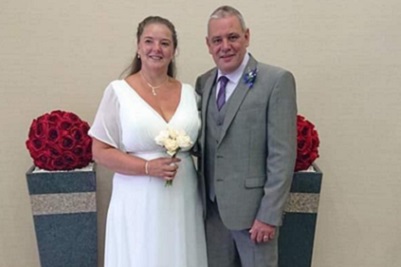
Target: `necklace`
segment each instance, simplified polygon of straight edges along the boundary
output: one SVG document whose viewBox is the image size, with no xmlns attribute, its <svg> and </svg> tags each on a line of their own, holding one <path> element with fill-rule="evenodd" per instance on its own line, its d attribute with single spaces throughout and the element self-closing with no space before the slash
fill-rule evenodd
<svg viewBox="0 0 401 267">
<path fill-rule="evenodd" d="M 163 82 L 156 86 L 151 85 L 142 74 L 143 73 L 139 72 L 142 78 L 151 89 L 151 91 L 154 97 L 155 96 L 157 95 L 156 89 L 158 89 L 162 86 L 163 86 L 166 81 L 167 81 L 169 77 L 167 76 L 165 80 Z"/>
</svg>

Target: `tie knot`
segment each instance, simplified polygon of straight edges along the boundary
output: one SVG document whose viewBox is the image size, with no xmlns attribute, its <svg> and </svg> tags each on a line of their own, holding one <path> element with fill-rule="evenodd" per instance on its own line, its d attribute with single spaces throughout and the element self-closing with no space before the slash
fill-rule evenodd
<svg viewBox="0 0 401 267">
<path fill-rule="evenodd" d="M 226 76 L 222 76 L 219 78 L 219 82 L 221 87 L 225 87 L 227 83 L 229 80 Z"/>
</svg>

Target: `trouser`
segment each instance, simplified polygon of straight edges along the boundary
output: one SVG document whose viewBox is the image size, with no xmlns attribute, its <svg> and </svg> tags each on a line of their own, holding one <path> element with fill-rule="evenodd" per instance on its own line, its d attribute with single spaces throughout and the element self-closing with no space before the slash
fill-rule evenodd
<svg viewBox="0 0 401 267">
<path fill-rule="evenodd" d="M 209 267 L 278 267 L 278 228 L 276 228 L 276 233 L 274 239 L 264 243 L 254 243 L 250 238 L 249 229 L 239 230 L 230 230 L 225 227 L 220 217 L 216 201 L 213 202 L 208 200 L 206 223 L 206 232 L 207 250 Z"/>
</svg>

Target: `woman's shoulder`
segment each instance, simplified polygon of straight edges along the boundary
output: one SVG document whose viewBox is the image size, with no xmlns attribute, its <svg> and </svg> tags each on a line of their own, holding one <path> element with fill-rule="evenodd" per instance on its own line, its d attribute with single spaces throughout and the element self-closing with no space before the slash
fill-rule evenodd
<svg viewBox="0 0 401 267">
<path fill-rule="evenodd" d="M 111 87 L 112 88 L 117 89 L 125 87 L 126 81 L 123 79 L 118 79 L 111 81 L 108 85 L 107 87 Z"/>
<path fill-rule="evenodd" d="M 118 80 L 114 80 L 110 82 L 107 86 L 105 90 L 107 92 L 116 94 L 120 94 L 125 92 L 128 85 L 126 81 L 122 79 Z"/>
<path fill-rule="evenodd" d="M 191 84 L 183 83 L 182 84 L 182 91 L 183 99 L 185 99 L 191 103 L 195 103 L 196 105 L 196 101 L 197 95 L 194 88 Z"/>
<path fill-rule="evenodd" d="M 119 102 L 123 99 L 125 99 L 129 97 L 129 91 L 131 91 L 127 89 L 128 84 L 123 80 L 112 80 L 106 87 L 103 92 L 103 99 L 107 99 L 110 101 L 115 101 Z"/>
<path fill-rule="evenodd" d="M 181 82 L 181 86 L 183 91 L 188 91 L 192 92 L 194 91 L 194 87 L 190 84 Z"/>
</svg>

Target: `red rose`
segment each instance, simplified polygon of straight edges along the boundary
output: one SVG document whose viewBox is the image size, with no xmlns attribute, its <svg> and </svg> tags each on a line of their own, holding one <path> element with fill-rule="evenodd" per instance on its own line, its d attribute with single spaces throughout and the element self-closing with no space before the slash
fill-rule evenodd
<svg viewBox="0 0 401 267">
<path fill-rule="evenodd" d="M 92 149 L 92 139 L 90 138 L 86 138 L 85 142 L 84 143 L 84 148 L 86 148 L 86 153 L 84 153 L 88 156 L 92 157 L 92 154 L 90 152 L 92 151 L 91 147 Z"/>
<path fill-rule="evenodd" d="M 47 151 L 41 151 L 37 156 L 34 161 L 34 164 L 39 167 L 45 169 L 45 167 L 49 165 L 50 163 L 51 158 Z"/>
<path fill-rule="evenodd" d="M 74 139 L 70 136 L 68 135 L 66 135 L 62 137 L 60 141 L 60 147 L 64 150 L 70 150 L 74 147 L 76 143 Z"/>
<path fill-rule="evenodd" d="M 87 133 L 86 131 L 86 133 L 83 131 L 78 127 L 74 127 L 70 130 L 72 138 L 77 141 L 82 140 L 83 138 Z"/>
<path fill-rule="evenodd" d="M 66 170 L 66 165 L 67 165 L 62 156 L 58 156 L 53 158 L 52 158 L 49 165 L 51 168 L 51 170 Z"/>
<path fill-rule="evenodd" d="M 72 152 L 68 151 L 65 151 L 62 156 L 64 161 L 66 165 L 66 169 L 70 169 L 72 167 L 70 166 L 82 167 L 84 166 L 78 166 L 82 163 L 78 162 L 77 163 L 77 158 Z"/>
<path fill-rule="evenodd" d="M 61 137 L 60 134 L 59 129 L 53 126 L 49 127 L 49 128 L 47 132 L 47 135 L 45 136 L 46 140 L 50 143 L 54 143 L 58 142 Z"/>
<path fill-rule="evenodd" d="M 58 124 L 59 129 L 60 127 L 60 130 L 67 131 L 72 127 L 72 123 L 70 121 L 62 120 L 64 121 L 60 121 Z"/>
<path fill-rule="evenodd" d="M 65 152 L 58 146 L 49 146 L 48 149 L 50 153 L 50 155 L 56 157 L 60 156 Z"/>
<path fill-rule="evenodd" d="M 50 122 L 57 124 L 57 122 L 61 121 L 62 119 L 62 117 L 64 113 L 62 111 L 58 110 L 56 111 L 54 111 L 49 114 L 47 121 Z"/>
<path fill-rule="evenodd" d="M 88 135 L 89 125 L 87 122 L 83 121 L 74 113 L 58 110 L 44 114 L 33 120 L 29 130 L 28 139 L 26 145 L 33 160 L 35 165 L 40 168 L 48 170 L 69 170 L 86 166 L 91 162 L 92 158 L 91 146 L 92 140 Z"/>
<path fill-rule="evenodd" d="M 29 144 L 33 151 L 40 151 L 45 146 L 44 142 L 40 139 L 35 138 L 29 143 L 31 144 Z"/>
<path fill-rule="evenodd" d="M 85 156 L 84 155 L 85 151 L 83 147 L 81 146 L 76 146 L 72 149 L 72 153 L 77 157 Z"/>
<path fill-rule="evenodd" d="M 68 113 L 64 116 L 72 122 L 79 122 L 81 121 L 79 117 L 76 115 L 72 113 Z"/>
<path fill-rule="evenodd" d="M 299 114 L 297 117 L 297 157 L 296 162 L 295 171 L 304 170 L 310 167 L 313 162 L 319 157 L 318 151 L 318 147 L 320 143 L 317 131 L 315 130 L 315 126 L 309 121 Z"/>
</svg>

